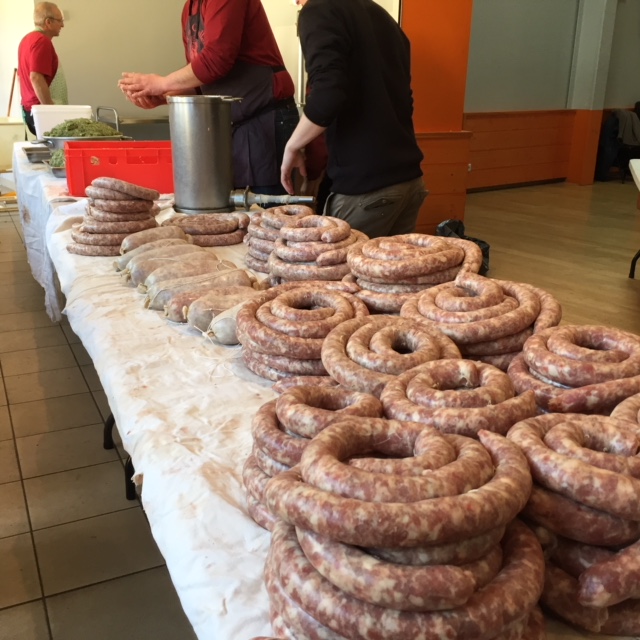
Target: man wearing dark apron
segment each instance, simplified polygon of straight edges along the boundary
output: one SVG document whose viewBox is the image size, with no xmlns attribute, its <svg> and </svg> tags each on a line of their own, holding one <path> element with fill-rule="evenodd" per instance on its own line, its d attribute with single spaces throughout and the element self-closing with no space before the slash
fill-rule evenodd
<svg viewBox="0 0 640 640">
<path fill-rule="evenodd" d="M 188 63 L 186 67 L 164 77 L 151 74 L 124 73 L 119 85 L 129 100 L 143 108 L 150 108 L 166 103 L 166 94 L 183 95 L 195 93 L 241 97 L 242 101 L 232 103 L 234 188 L 250 187 L 254 193 L 285 194 L 280 182 L 280 167 L 286 143 L 300 118 L 293 98 L 294 86 L 290 75 L 285 69 L 279 49 L 260 0 L 187 0 L 182 13 L 183 40 Z"/>
</svg>

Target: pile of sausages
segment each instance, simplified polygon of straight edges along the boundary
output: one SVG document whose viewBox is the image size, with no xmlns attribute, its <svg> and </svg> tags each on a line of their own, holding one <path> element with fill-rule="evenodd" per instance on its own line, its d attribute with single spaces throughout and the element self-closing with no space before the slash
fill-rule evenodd
<svg viewBox="0 0 640 640">
<path fill-rule="evenodd" d="M 162 226 L 176 226 L 192 237 L 192 242 L 196 245 L 203 247 L 220 246 L 228 246 L 241 243 L 246 235 L 250 220 L 249 215 L 244 212 L 234 212 L 232 213 L 219 213 L 188 215 L 180 215 L 172 217 L 163 222 Z"/>
<path fill-rule="evenodd" d="M 85 190 L 89 203 L 82 224 L 74 226 L 71 233 L 74 242 L 67 245 L 67 249 L 70 253 L 89 256 L 119 256 L 121 243 L 129 234 L 156 227 L 157 223 L 154 216 L 157 212 L 154 202 L 160 195 L 157 191 L 112 178 L 101 177 L 94 180 Z"/>
<path fill-rule="evenodd" d="M 444 358 L 460 358 L 460 352 L 453 342 L 438 330 L 420 326 L 405 319 L 388 315 L 369 316 L 363 315 L 344 322 L 329 332 L 321 346 L 321 361 L 329 375 L 347 389 L 368 393 L 379 397 L 384 387 L 398 375 L 423 363 Z"/>
<path fill-rule="evenodd" d="M 401 309 L 401 316 L 439 328 L 457 344 L 463 356 L 491 364 L 505 371 L 513 359 L 520 353 L 525 342 L 534 333 L 559 324 L 561 317 L 561 307 L 553 296 L 530 285 L 486 278 L 471 272 L 460 272 L 454 282 L 438 285 L 407 301 Z"/>
<path fill-rule="evenodd" d="M 288 221 L 315 215 L 311 208 L 301 205 L 286 205 L 284 206 L 271 208 L 259 213 L 252 215 L 244 241 L 248 248 L 245 260 L 246 265 L 255 271 L 263 273 L 269 273 L 269 258 L 275 247 L 275 243 L 280 237 L 279 230 Z"/>
<path fill-rule="evenodd" d="M 594 413 L 607 415 L 615 406 L 628 397 L 640 392 L 640 336 L 610 327 L 590 325 L 567 325 L 547 329 L 528 338 L 521 353 L 509 365 L 508 372 L 518 393 L 533 390 L 539 407 L 548 412 L 571 413 Z"/>
<path fill-rule="evenodd" d="M 242 352 L 243 361 L 250 370 L 262 377 L 272 380 L 298 375 L 323 376 L 327 374 L 321 358 L 321 352 L 325 338 L 333 329 L 353 319 L 357 321 L 368 314 L 367 306 L 352 294 L 336 289 L 301 286 L 282 291 L 277 287 L 267 291 L 260 297 L 245 304 L 237 314 L 237 335 L 243 347 Z"/>
<path fill-rule="evenodd" d="M 557 536 L 548 550 L 547 568 L 542 603 L 561 617 L 575 625 L 591 631 L 623 636 L 640 634 L 640 504 L 640 492 L 640 432 L 635 423 L 618 417 L 591 416 L 576 414 L 549 414 L 522 421 L 509 431 L 508 438 L 520 447 L 528 460 L 535 483 L 528 503 L 523 512 L 523 516 Z M 628 404 L 616 415 L 623 415 L 629 408 Z"/>
<path fill-rule="evenodd" d="M 477 273 L 482 265 L 482 253 L 478 246 L 472 242 L 459 239 L 444 238 L 414 233 L 389 237 L 376 238 L 354 247 L 348 252 L 347 261 L 352 273 L 346 278 L 357 283 L 362 290 L 358 295 L 374 313 L 398 313 L 403 304 L 416 294 L 434 285 L 454 280 L 459 271 L 471 271 Z"/>
<path fill-rule="evenodd" d="M 492 638 L 544 639 L 544 625 L 536 604 L 543 588 L 544 560 L 538 539 L 529 528 L 514 519 L 530 495 L 531 479 L 524 455 L 502 436 L 481 430 L 478 441 L 460 436 L 440 434 L 432 428 L 390 420 L 355 418 L 332 424 L 308 442 L 296 467 L 270 478 L 263 493 L 266 505 L 276 517 L 265 574 L 274 630 L 283 638 L 345 638 L 363 640 L 422 638 L 450 638 L 485 640 Z"/>
<path fill-rule="evenodd" d="M 306 280 L 340 280 L 351 272 L 347 262 L 347 253 L 369 239 L 361 231 L 353 230 L 347 222 L 334 217 L 314 215 L 287 221 L 281 228 L 268 262 L 269 270 L 273 280 L 278 283 Z"/>
<path fill-rule="evenodd" d="M 468 360 L 448 359 L 428 362 L 399 375 L 385 386 L 380 396 L 386 417 L 406 421 L 418 422 L 432 426 L 442 432 L 474 437 L 482 429 L 496 432 L 505 435 L 510 428 L 519 421 L 538 414 L 533 391 L 515 397 L 515 389 L 507 374 L 488 364 Z"/>
<path fill-rule="evenodd" d="M 348 417 L 382 417 L 382 407 L 378 399 L 370 395 L 353 392 L 338 388 L 299 386 L 285 391 L 277 400 L 269 402 L 262 406 L 254 418 L 252 423 L 253 451 L 245 463 L 243 470 L 243 478 L 247 493 L 247 502 L 250 515 L 261 526 L 271 531 L 276 519 L 264 504 L 264 493 L 268 479 L 299 464 L 304 449 L 310 440 L 327 427 Z"/>
</svg>

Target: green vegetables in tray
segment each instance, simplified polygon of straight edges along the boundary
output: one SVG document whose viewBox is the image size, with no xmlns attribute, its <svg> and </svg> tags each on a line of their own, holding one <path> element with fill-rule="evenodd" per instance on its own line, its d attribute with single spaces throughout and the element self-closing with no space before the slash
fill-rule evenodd
<svg viewBox="0 0 640 640">
<path fill-rule="evenodd" d="M 87 118 L 77 118 L 75 119 L 66 120 L 62 123 L 57 125 L 52 129 L 43 135 L 50 137 L 90 137 L 113 136 L 121 135 L 119 131 L 107 124 L 102 122 L 97 122 Z"/>
<path fill-rule="evenodd" d="M 49 162 L 50 166 L 56 168 L 60 168 L 65 167 L 65 157 L 63 149 L 58 149 L 51 154 L 51 157 Z"/>
</svg>

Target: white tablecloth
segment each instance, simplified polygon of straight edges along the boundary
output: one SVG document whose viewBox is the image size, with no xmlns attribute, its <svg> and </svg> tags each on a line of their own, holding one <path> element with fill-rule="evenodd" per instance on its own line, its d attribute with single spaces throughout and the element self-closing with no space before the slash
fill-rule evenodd
<svg viewBox="0 0 640 640">
<path fill-rule="evenodd" d="M 142 479 L 142 499 L 154 537 L 162 553 L 183 607 L 200 640 L 246 640 L 256 635 L 269 635 L 268 600 L 261 578 L 270 537 L 247 516 L 240 469 L 251 448 L 250 424 L 252 416 L 263 403 L 275 397 L 270 383 L 249 373 L 239 360 L 239 348 L 218 346 L 181 325 L 168 324 L 158 312 L 143 309 L 142 296 L 126 285 L 112 268 L 113 258 L 86 258 L 67 253 L 71 224 L 82 215 L 83 204 L 61 206 L 53 211 L 47 225 L 47 244 L 68 304 L 65 310 L 73 329 L 90 354 L 103 385 L 125 447 Z M 556 621 L 548 621 L 548 640 L 573 640 L 581 638 L 606 638 L 572 630 Z M 216 250 L 220 256 L 242 264 L 245 245 Z"/>
<path fill-rule="evenodd" d="M 13 173 L 18 199 L 20 217 L 23 229 L 28 261 L 34 278 L 44 289 L 46 311 L 54 323 L 61 319 L 61 312 L 64 305 L 56 280 L 55 271 L 46 246 L 45 229 L 50 215 L 57 206 L 74 199 L 69 198 L 66 180 L 54 177 L 44 163 L 29 163 L 22 147 L 32 144 L 28 142 L 16 142 L 13 149 Z"/>
</svg>

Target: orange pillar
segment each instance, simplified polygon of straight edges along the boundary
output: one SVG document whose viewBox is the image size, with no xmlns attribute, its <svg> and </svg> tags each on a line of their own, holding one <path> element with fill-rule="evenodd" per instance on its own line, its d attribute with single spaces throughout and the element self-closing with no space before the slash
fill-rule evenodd
<svg viewBox="0 0 640 640">
<path fill-rule="evenodd" d="M 429 193 L 419 217 L 417 231 L 432 234 L 438 222 L 450 218 L 463 219 L 466 199 L 466 179 L 468 170 L 470 133 L 462 130 L 473 4 L 473 0 L 403 0 L 401 26 L 411 42 L 412 58 L 412 84 L 414 96 L 414 124 L 418 141 L 425 156 L 423 169 Z"/>
</svg>

